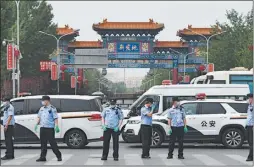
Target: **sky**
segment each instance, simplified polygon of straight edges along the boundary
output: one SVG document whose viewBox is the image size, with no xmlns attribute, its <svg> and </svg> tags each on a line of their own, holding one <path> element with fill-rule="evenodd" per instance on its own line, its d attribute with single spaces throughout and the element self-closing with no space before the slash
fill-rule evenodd
<svg viewBox="0 0 254 167">
<path fill-rule="evenodd" d="M 187 28 L 189 24 L 193 27 L 209 27 L 214 24 L 216 20 L 223 22 L 227 22 L 225 14 L 227 10 L 234 9 L 240 13 L 246 14 L 252 7 L 252 1 L 245 2 L 237 1 L 227 1 L 221 2 L 217 1 L 211 2 L 200 2 L 196 1 L 186 2 L 182 1 L 178 2 L 174 2 L 140 1 L 135 2 L 131 1 L 127 2 L 119 2 L 107 1 L 109 2 L 92 1 L 88 2 L 84 1 L 47 1 L 52 5 L 54 17 L 53 21 L 58 24 L 59 28 L 67 24 L 74 29 L 80 29 L 80 35 L 76 40 L 97 40 L 102 38 L 91 28 L 94 23 L 102 22 L 106 17 L 108 21 L 143 22 L 147 22 L 150 18 L 159 23 L 164 23 L 165 28 L 156 37 L 156 39 L 164 41 L 180 40 L 181 39 L 175 35 L 179 29 Z M 125 69 L 125 81 L 134 86 L 138 85 L 149 69 Z M 115 82 L 124 80 L 124 69 L 108 69 L 107 78 Z"/>
</svg>

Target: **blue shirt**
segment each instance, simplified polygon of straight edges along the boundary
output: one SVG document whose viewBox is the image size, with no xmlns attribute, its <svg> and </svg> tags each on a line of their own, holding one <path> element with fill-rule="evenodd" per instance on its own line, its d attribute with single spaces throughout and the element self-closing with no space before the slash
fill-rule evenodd
<svg viewBox="0 0 254 167">
<path fill-rule="evenodd" d="M 104 118 L 106 127 L 112 129 L 113 129 L 119 126 L 119 121 L 124 119 L 122 118 L 124 118 L 122 110 L 118 107 L 114 106 L 109 107 L 105 108 L 101 114 L 102 117 Z"/>
<path fill-rule="evenodd" d="M 247 112 L 247 121 L 246 125 L 249 126 L 253 126 L 254 122 L 253 117 L 253 105 L 251 104 L 249 104 Z"/>
<path fill-rule="evenodd" d="M 152 111 L 152 107 L 147 107 L 145 106 L 141 108 L 141 124 L 145 125 L 149 125 L 152 126 L 152 117 L 148 116 L 147 114 L 151 112 Z"/>
<path fill-rule="evenodd" d="M 54 128 L 55 126 L 55 119 L 59 118 L 58 117 L 56 108 L 51 105 L 47 106 L 45 106 L 41 107 L 38 113 L 38 118 L 40 118 L 40 126 L 46 128 Z"/>
<path fill-rule="evenodd" d="M 184 110 L 179 107 L 175 108 L 176 107 L 173 107 L 169 109 L 168 112 L 168 119 L 171 119 L 171 126 L 174 127 L 183 127 L 184 125 L 185 114 Z"/>
<path fill-rule="evenodd" d="M 3 123 L 4 127 L 6 125 L 8 120 L 9 116 L 12 116 L 12 118 L 9 124 L 10 125 L 15 125 L 14 111 L 14 107 L 10 104 L 7 104 L 9 105 L 4 107 Z"/>
</svg>

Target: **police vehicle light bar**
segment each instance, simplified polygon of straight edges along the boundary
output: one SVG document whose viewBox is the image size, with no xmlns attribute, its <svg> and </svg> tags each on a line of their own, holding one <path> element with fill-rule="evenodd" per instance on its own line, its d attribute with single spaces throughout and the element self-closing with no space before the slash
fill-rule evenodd
<svg viewBox="0 0 254 167">
<path fill-rule="evenodd" d="M 206 98 L 206 94 L 204 93 L 199 93 L 197 94 L 196 95 L 196 99 L 205 99 Z"/>
</svg>

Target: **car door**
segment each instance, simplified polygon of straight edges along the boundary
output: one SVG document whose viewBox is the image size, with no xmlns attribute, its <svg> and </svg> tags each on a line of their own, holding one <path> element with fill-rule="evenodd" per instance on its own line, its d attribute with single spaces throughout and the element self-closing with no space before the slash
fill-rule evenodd
<svg viewBox="0 0 254 167">
<path fill-rule="evenodd" d="M 186 116 L 187 126 L 189 131 L 185 135 L 185 140 L 194 140 L 194 141 L 198 139 L 203 136 L 202 132 L 200 131 L 201 127 L 201 122 L 203 121 L 203 117 L 200 113 L 200 104 L 196 102 L 189 102 L 191 103 L 186 103 L 182 104 L 182 106 L 184 109 Z"/>
<path fill-rule="evenodd" d="M 212 137 L 219 135 L 220 130 L 223 124 L 223 122 L 225 122 L 227 118 L 226 115 L 226 111 L 222 105 L 218 102 L 202 102 L 201 105 L 201 115 L 205 118 L 202 124 L 202 133 L 205 135 Z"/>
</svg>

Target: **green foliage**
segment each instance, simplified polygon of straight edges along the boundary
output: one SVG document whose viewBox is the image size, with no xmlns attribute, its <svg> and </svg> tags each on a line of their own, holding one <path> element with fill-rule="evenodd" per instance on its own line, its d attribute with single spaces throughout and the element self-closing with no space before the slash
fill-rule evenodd
<svg viewBox="0 0 254 167">
<path fill-rule="evenodd" d="M 20 1 L 19 9 L 20 13 L 20 50 L 23 57 L 20 61 L 20 65 L 21 73 L 22 77 L 29 76 L 35 76 L 42 75 L 39 69 L 40 66 L 39 63 L 42 60 L 48 60 L 49 53 L 52 53 L 53 49 L 56 48 L 56 42 L 54 38 L 43 35 L 37 32 L 42 31 L 52 34 L 56 35 L 56 29 L 57 25 L 52 22 L 53 16 L 52 10 L 52 6 L 45 1 L 35 1 Z M 17 12 L 15 1 L 1 1 L 1 42 L 4 39 L 12 39 L 12 36 L 16 41 L 16 36 Z M 6 79 L 10 76 L 8 71 L 6 69 L 6 48 L 1 45 L 1 79 Z"/>
<path fill-rule="evenodd" d="M 227 32 L 223 33 L 225 34 L 220 35 L 213 40 L 209 49 L 209 62 L 215 64 L 215 71 L 222 70 L 228 70 L 235 67 L 241 67 L 252 68 L 252 59 L 253 61 L 252 52 L 247 48 L 252 44 L 253 36 L 253 14 L 254 13 L 250 12 L 245 16 L 241 14 L 234 10 L 229 10 L 226 14 L 228 21 L 227 23 L 220 23 L 218 20 L 217 23 L 222 30 Z"/>
</svg>

